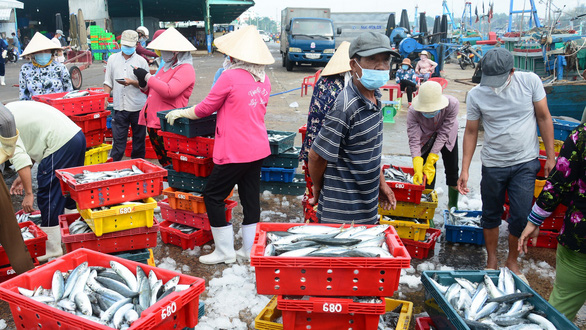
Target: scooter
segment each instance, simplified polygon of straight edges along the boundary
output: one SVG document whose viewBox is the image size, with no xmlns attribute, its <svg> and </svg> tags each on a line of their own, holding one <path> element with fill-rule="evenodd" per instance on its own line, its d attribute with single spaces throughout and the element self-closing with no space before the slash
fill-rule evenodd
<svg viewBox="0 0 586 330">
<path fill-rule="evenodd" d="M 474 56 L 476 56 L 471 52 L 470 47 L 470 45 L 463 45 L 457 52 L 457 56 L 458 62 L 462 70 L 465 70 L 468 65 L 469 65 L 473 68 L 475 68 L 474 60 Z"/>
<path fill-rule="evenodd" d="M 5 59 L 9 62 L 15 63 L 18 61 L 19 57 L 17 51 L 15 51 L 15 47 L 13 46 L 8 46 L 10 47 L 6 50 L 6 54 Z"/>
</svg>

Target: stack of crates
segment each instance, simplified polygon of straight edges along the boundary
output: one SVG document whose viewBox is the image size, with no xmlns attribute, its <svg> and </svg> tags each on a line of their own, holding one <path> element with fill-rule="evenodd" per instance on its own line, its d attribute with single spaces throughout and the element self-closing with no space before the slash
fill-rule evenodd
<svg viewBox="0 0 586 330">
<path fill-rule="evenodd" d="M 91 50 L 110 50 L 116 48 L 118 48 L 116 43 L 114 34 L 105 32 L 100 26 L 96 25 L 90 25 L 90 34 Z M 108 59 L 107 58 L 106 52 L 94 52 L 93 54 L 94 60 L 100 61 Z"/>
<path fill-rule="evenodd" d="M 293 148 L 296 132 L 287 132 L 283 131 L 267 130 L 271 153 L 264 161 L 261 170 L 261 182 L 260 187 L 261 191 L 269 191 L 276 194 L 301 195 L 305 190 L 305 183 L 303 175 L 295 173 L 299 163 L 299 156 L 300 148 Z"/>
</svg>

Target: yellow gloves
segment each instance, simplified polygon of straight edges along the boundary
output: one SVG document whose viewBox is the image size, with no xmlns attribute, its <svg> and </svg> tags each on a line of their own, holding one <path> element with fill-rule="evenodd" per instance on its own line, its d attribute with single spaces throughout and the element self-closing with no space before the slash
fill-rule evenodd
<svg viewBox="0 0 586 330">
<path fill-rule="evenodd" d="M 423 180 L 423 171 L 422 173 L 423 167 L 423 158 L 418 156 L 413 158 L 413 165 L 414 169 L 413 182 L 414 184 L 418 185 L 422 184 Z"/>
<path fill-rule="evenodd" d="M 169 112 L 165 117 L 170 125 L 173 125 L 175 120 L 179 118 L 186 118 L 194 120 L 199 119 L 195 114 L 194 110 L 195 106 L 187 108 L 174 110 Z"/>
<path fill-rule="evenodd" d="M 427 160 L 424 166 L 423 167 L 423 173 L 426 175 L 427 179 L 427 184 L 431 184 L 435 176 L 435 172 L 436 172 L 434 164 L 439 160 L 439 155 L 433 153 L 429 153 Z"/>
</svg>

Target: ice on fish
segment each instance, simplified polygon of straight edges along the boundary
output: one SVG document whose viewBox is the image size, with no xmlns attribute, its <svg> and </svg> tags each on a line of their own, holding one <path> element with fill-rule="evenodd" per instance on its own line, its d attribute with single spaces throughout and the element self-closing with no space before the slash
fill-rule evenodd
<svg viewBox="0 0 586 330">
<path fill-rule="evenodd" d="M 119 178 L 136 175 L 145 174 L 139 168 L 134 165 L 130 168 L 110 171 L 92 172 L 84 169 L 82 173 L 75 174 L 64 172 L 62 173 L 69 175 L 75 179 L 77 184 L 82 184 L 89 183 L 106 180 Z"/>
</svg>

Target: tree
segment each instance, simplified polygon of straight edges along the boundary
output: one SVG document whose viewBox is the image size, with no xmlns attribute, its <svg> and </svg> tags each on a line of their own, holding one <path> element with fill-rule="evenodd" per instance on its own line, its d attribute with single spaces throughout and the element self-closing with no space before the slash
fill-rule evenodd
<svg viewBox="0 0 586 330">
<path fill-rule="evenodd" d="M 258 30 L 262 30 L 268 33 L 273 33 L 271 34 L 277 33 L 277 22 L 272 19 L 269 17 L 259 17 L 255 18 L 250 18 L 246 20 L 246 24 L 256 26 Z"/>
</svg>

